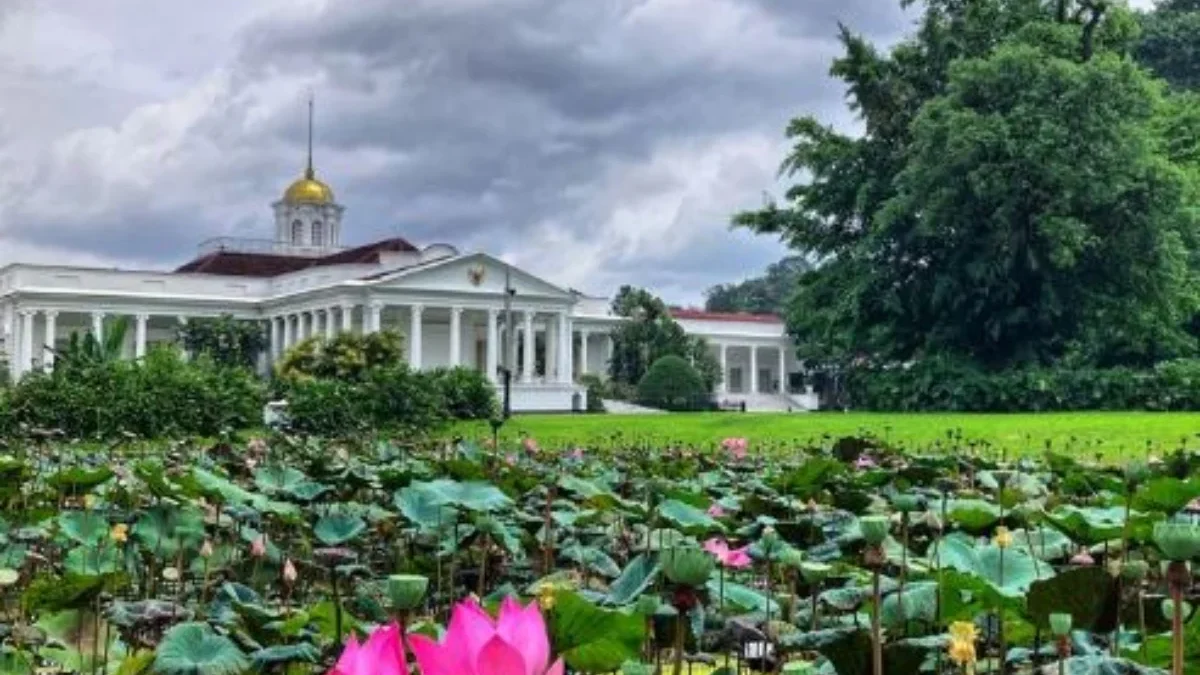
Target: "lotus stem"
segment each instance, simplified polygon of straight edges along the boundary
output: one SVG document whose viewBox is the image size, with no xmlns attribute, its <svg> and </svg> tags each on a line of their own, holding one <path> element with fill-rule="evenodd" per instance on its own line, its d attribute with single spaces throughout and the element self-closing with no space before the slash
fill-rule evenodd
<svg viewBox="0 0 1200 675">
<path fill-rule="evenodd" d="M 674 653 L 673 675 L 682 675 L 683 661 L 685 641 L 686 617 L 685 612 L 678 612 L 676 616 L 676 625 Z"/>
<path fill-rule="evenodd" d="M 1170 590 L 1173 606 L 1172 629 L 1173 654 L 1172 665 L 1172 675 L 1184 675 L 1184 667 L 1183 612 L 1183 585 L 1173 578 Z M 1186 563 L 1172 562 L 1170 567 L 1174 568 L 1178 566 L 1183 567 Z"/>
<path fill-rule="evenodd" d="M 335 614 L 335 629 L 336 643 L 341 645 L 342 637 L 342 609 L 338 582 L 336 565 L 332 565 L 330 569 L 332 592 Z"/>
<path fill-rule="evenodd" d="M 881 583 L 879 566 L 873 566 L 873 601 L 871 623 L 871 631 L 873 662 L 873 675 L 884 675 L 883 666 L 881 624 L 881 596 L 880 587 Z"/>
</svg>

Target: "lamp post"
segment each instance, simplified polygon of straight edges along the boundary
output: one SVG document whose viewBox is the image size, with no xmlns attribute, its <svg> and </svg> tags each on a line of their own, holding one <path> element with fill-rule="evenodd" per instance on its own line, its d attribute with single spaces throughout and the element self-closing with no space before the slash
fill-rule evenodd
<svg viewBox="0 0 1200 675">
<path fill-rule="evenodd" d="M 505 361 L 503 368 L 503 420 L 509 419 L 512 413 L 511 402 L 511 390 L 512 376 L 516 353 L 515 334 L 512 307 L 512 300 L 515 295 L 515 290 L 511 284 L 511 266 L 505 265 L 505 293 L 504 304 L 506 340 Z M 531 339 L 527 335 L 524 339 Z"/>
</svg>

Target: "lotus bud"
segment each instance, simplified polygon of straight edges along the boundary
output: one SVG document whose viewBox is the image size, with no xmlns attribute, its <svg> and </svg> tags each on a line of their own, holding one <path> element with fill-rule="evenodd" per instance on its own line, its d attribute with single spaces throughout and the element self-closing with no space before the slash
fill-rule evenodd
<svg viewBox="0 0 1200 675">
<path fill-rule="evenodd" d="M 1178 562 L 1188 561 L 1200 554 L 1200 526 L 1191 523 L 1169 522 L 1160 522 L 1155 524 L 1153 535 L 1155 543 L 1167 560 Z"/>
<path fill-rule="evenodd" d="M 935 532 L 941 532 L 943 528 L 943 524 L 940 516 L 934 511 L 926 511 L 923 521 L 926 527 Z"/>
<path fill-rule="evenodd" d="M 214 551 L 213 546 L 210 540 L 206 539 L 203 543 L 199 550 L 199 554 L 202 558 L 207 559 L 213 555 Z"/>
<path fill-rule="evenodd" d="M 250 556 L 254 558 L 263 558 L 266 554 L 267 550 L 266 545 L 266 539 L 265 535 L 256 536 L 251 543 L 250 550 Z"/>
<path fill-rule="evenodd" d="M 1139 582 L 1143 580 L 1148 576 L 1149 566 L 1147 562 L 1143 560 L 1131 560 L 1123 564 L 1122 571 L 1122 575 L 1125 580 L 1135 582 Z"/>
<path fill-rule="evenodd" d="M 1065 637 L 1070 633 L 1073 623 L 1073 618 L 1071 614 L 1067 613 L 1051 613 L 1048 618 L 1052 634 L 1057 637 Z"/>
<path fill-rule="evenodd" d="M 1124 563 L 1121 558 L 1117 557 L 1118 558 L 1113 558 L 1107 561 L 1106 568 L 1110 576 L 1115 579 L 1121 577 L 1123 571 Z"/>
<path fill-rule="evenodd" d="M 783 552 L 780 557 L 781 564 L 792 569 L 798 569 L 803 563 L 803 553 L 799 550 L 788 546 Z"/>
<path fill-rule="evenodd" d="M 1005 549 L 1012 546 L 1014 539 L 1010 530 L 1005 525 L 997 527 L 993 538 L 993 542 L 998 548 Z"/>
<path fill-rule="evenodd" d="M 290 558 L 285 560 L 282 570 L 281 576 L 285 584 L 290 585 L 294 583 L 298 578 L 298 573 Z"/>
<path fill-rule="evenodd" d="M 664 557 L 663 570 L 666 577 L 672 582 L 678 585 L 696 588 L 706 585 L 715 567 L 715 559 L 706 552 L 698 548 L 686 547 L 670 549 Z"/>
<path fill-rule="evenodd" d="M 418 575 L 390 575 L 388 579 L 387 586 L 389 598 L 393 609 L 399 611 L 411 611 L 420 606 L 427 592 L 429 581 L 427 577 Z"/>
<path fill-rule="evenodd" d="M 829 565 L 821 563 L 811 562 L 803 562 L 800 567 L 801 574 L 805 581 L 810 584 L 818 584 L 823 582 L 832 572 L 833 568 Z"/>
<path fill-rule="evenodd" d="M 866 516 L 859 519 L 860 529 L 865 541 L 869 546 L 876 547 L 881 545 L 887 538 L 889 531 L 889 523 L 886 517 L 882 516 Z"/>
<path fill-rule="evenodd" d="M 1146 463 L 1136 460 L 1127 464 L 1124 471 L 1124 475 L 1126 486 L 1128 491 L 1132 492 L 1149 477 L 1150 472 L 1149 467 Z"/>
</svg>

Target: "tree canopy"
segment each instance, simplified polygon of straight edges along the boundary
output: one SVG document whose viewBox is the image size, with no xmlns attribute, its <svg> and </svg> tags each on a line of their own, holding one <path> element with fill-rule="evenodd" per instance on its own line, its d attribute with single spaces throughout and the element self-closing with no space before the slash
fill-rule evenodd
<svg viewBox="0 0 1200 675">
<path fill-rule="evenodd" d="M 847 84 L 849 104 L 862 123 L 861 135 L 844 134 L 810 116 L 792 120 L 786 132 L 795 144 L 782 170 L 808 179 L 788 190 L 788 203 L 737 215 L 735 224 L 779 236 L 820 262 L 803 276 L 789 305 L 788 320 L 806 358 L 826 362 L 866 358 L 877 361 L 908 360 L 930 354 L 959 357 L 993 369 L 1068 359 L 1097 364 L 1144 364 L 1196 352 L 1196 336 L 1187 332 L 1198 308 L 1196 185 L 1197 112 L 1128 56 L 1137 43 L 1138 21 L 1127 9 L 1099 0 L 928 0 L 915 34 L 885 53 L 843 26 L 841 38 L 845 53 L 833 63 L 832 73 Z"/>
<path fill-rule="evenodd" d="M 1176 88 L 1200 90 L 1200 0 L 1165 0 L 1157 5 L 1154 11 L 1140 15 L 1142 34 L 1137 46 L 1136 53 L 1137 59 Z"/>
<path fill-rule="evenodd" d="M 763 276 L 751 278 L 739 283 L 722 284 L 711 287 L 706 291 L 706 310 L 714 312 L 785 313 L 790 296 L 795 290 L 801 276 L 812 268 L 811 263 L 802 255 L 793 255 L 770 265 Z"/>
<path fill-rule="evenodd" d="M 636 387 L 651 365 L 665 356 L 677 356 L 689 362 L 699 373 L 709 391 L 721 380 L 720 366 L 705 340 L 685 333 L 683 329 L 671 316 L 668 308 L 663 301 L 645 290 L 626 285 L 622 287 L 612 301 L 613 313 L 628 318 L 612 331 L 613 351 L 609 366 L 611 380 L 619 383 Z"/>
</svg>

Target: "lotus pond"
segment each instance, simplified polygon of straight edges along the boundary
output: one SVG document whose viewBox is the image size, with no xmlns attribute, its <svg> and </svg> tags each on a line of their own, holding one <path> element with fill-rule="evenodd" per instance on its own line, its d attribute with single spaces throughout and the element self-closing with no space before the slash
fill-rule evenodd
<svg viewBox="0 0 1200 675">
<path fill-rule="evenodd" d="M 676 449 L 540 447 L 532 440 L 496 450 L 471 443 L 331 442 L 275 437 L 244 442 L 86 448 L 50 442 L 5 448 L 0 461 L 0 674 L 66 673 L 231 675 L 242 672 L 455 675 L 556 675 L 560 672 L 704 674 L 757 672 L 888 675 L 972 673 L 1200 673 L 1200 626 L 1190 561 L 1200 556 L 1200 455 L 1181 452 L 1119 466 L 1064 454 L 1014 460 L 993 452 L 901 454 L 873 441 L 852 438 L 768 453 L 731 437 L 713 454 Z"/>
</svg>

